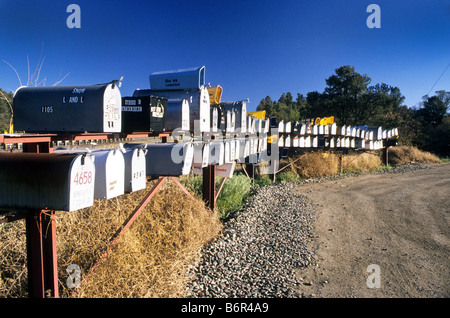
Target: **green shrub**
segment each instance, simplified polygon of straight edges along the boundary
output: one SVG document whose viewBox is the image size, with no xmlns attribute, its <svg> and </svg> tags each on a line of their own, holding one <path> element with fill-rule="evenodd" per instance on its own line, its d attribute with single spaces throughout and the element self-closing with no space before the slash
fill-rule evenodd
<svg viewBox="0 0 450 318">
<path fill-rule="evenodd" d="M 217 197 L 216 205 L 218 209 L 221 219 L 225 220 L 229 218 L 233 213 L 237 211 L 243 207 L 245 201 L 250 194 L 252 189 L 252 180 L 246 176 L 242 174 L 235 174 L 233 177 L 226 180 L 218 198 Z M 222 178 L 216 178 L 216 190 L 219 186 Z"/>
<path fill-rule="evenodd" d="M 223 220 L 228 219 L 233 213 L 237 211 L 243 206 L 245 201 L 250 194 L 252 187 L 252 180 L 243 174 L 235 173 L 232 178 L 227 178 L 219 195 L 216 202 L 216 206 L 220 217 Z M 203 175 L 189 175 L 189 176 L 181 178 L 180 181 L 186 188 L 194 194 L 202 198 L 203 192 Z M 216 191 L 217 191 L 223 178 L 221 177 L 216 177 Z"/>
<path fill-rule="evenodd" d="M 278 183 L 280 181 L 282 181 L 295 182 L 300 180 L 300 178 L 291 170 L 286 170 L 288 171 L 283 171 L 279 173 L 276 175 Z"/>
<path fill-rule="evenodd" d="M 267 175 L 262 175 L 260 176 L 256 176 L 254 182 L 256 187 L 257 186 L 262 187 L 267 185 L 271 185 L 273 182 L 273 180 Z"/>
</svg>

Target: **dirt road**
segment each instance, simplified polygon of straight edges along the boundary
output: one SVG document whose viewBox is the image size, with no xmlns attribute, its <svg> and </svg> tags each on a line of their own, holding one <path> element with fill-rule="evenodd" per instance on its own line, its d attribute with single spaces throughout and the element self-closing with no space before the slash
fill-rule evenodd
<svg viewBox="0 0 450 318">
<path fill-rule="evenodd" d="M 300 290 L 306 295 L 328 298 L 333 297 L 415 297 L 450 297 L 450 164 L 442 164 L 429 169 L 397 174 L 370 175 L 299 186 L 298 191 L 310 199 L 317 210 L 317 215 L 312 246 L 315 250 L 317 266 L 311 266 L 304 270 L 298 270 L 296 274 L 304 280 Z"/>
</svg>

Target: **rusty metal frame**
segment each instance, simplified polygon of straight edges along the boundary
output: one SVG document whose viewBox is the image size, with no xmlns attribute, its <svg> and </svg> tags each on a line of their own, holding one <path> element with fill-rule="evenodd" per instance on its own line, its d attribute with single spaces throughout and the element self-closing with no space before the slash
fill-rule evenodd
<svg viewBox="0 0 450 318">
<path fill-rule="evenodd" d="M 293 161 L 281 168 L 275 172 L 274 171 L 273 178 L 274 183 L 276 180 L 276 175 L 280 172 L 293 164 L 299 160 L 303 157 L 309 153 L 307 152 L 303 154 L 299 157 Z"/>
<path fill-rule="evenodd" d="M 214 196 L 214 200 L 217 201 L 217 197 L 218 198 L 223 187 L 225 182 L 226 182 L 227 178 L 228 177 L 223 177 L 219 186 Z"/>
</svg>

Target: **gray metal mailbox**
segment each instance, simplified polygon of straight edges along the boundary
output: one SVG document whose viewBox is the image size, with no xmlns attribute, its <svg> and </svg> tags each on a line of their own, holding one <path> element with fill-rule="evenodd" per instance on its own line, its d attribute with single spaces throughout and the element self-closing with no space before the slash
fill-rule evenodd
<svg viewBox="0 0 450 318">
<path fill-rule="evenodd" d="M 190 117 L 189 104 L 187 99 L 169 99 L 167 105 L 165 123 L 165 130 L 169 131 L 173 131 L 177 129 L 179 130 L 188 131 L 190 130 Z"/>
<path fill-rule="evenodd" d="M 125 144 L 123 148 L 142 148 L 146 150 L 146 175 L 150 177 L 169 176 L 179 176 L 189 174 L 192 168 L 194 152 L 193 144 L 189 142 L 185 143 L 166 143 L 144 144 Z"/>
<path fill-rule="evenodd" d="M 169 99 L 186 99 L 189 105 L 190 115 L 190 130 L 193 131 L 196 120 L 200 122 L 199 128 L 201 132 L 210 132 L 210 106 L 209 93 L 206 87 L 200 87 L 202 88 L 187 90 L 156 90 L 150 89 L 136 90 L 132 95 L 136 97 L 141 96 L 155 95 Z"/>
<path fill-rule="evenodd" d="M 243 133 L 247 131 L 247 114 L 246 101 L 232 101 L 230 102 L 221 102 L 221 106 L 223 107 L 225 111 L 230 111 L 235 114 L 233 115 L 235 116 L 234 123 L 234 127 L 238 132 L 242 132 Z"/>
<path fill-rule="evenodd" d="M 45 154 L 23 153 L 6 153 L 0 153 L 0 207 L 10 208 L 37 209 L 48 209 L 62 211 L 72 211 L 92 206 L 94 198 L 94 186 L 96 175 L 95 167 L 92 158 L 89 154 L 75 154 L 57 153 Z"/>
<path fill-rule="evenodd" d="M 179 69 L 166 71 L 155 72 L 149 75 L 150 87 L 155 90 L 176 90 L 195 89 L 199 89 L 205 85 L 205 67 L 204 66 L 198 67 Z"/>
<path fill-rule="evenodd" d="M 14 125 L 16 130 L 30 132 L 121 132 L 121 95 L 118 86 L 114 83 L 106 84 L 70 86 L 28 87 L 21 87 L 15 92 L 13 100 L 14 116 Z"/>
</svg>

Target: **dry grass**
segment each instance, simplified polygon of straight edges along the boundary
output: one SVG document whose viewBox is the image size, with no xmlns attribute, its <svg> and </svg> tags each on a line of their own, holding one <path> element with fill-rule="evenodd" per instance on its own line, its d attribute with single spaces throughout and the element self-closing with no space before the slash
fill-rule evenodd
<svg viewBox="0 0 450 318">
<path fill-rule="evenodd" d="M 95 271 L 90 272 L 108 246 L 110 239 L 138 204 L 155 182 L 148 183 L 147 189 L 108 200 L 97 200 L 93 207 L 69 213 L 65 212 L 57 212 L 57 238 L 60 291 L 61 297 L 106 297 L 110 298 L 123 297 L 141 298 L 146 297 L 184 297 L 187 267 L 198 255 L 200 248 L 219 233 L 222 226 L 217 216 L 207 209 L 201 200 L 193 199 L 185 194 L 170 181 L 163 186 L 105 259 Z M 25 228 L 19 221 L 1 226 L 1 233 L 0 278 L 0 297 L 25 297 L 27 289 L 25 251 Z M 81 288 L 69 289 L 66 282 L 69 274 L 66 270 L 70 264 L 76 264 L 81 268 L 82 276 Z"/>
<path fill-rule="evenodd" d="M 25 234 L 25 224 L 24 219 L 10 223 L 0 224 L 0 297 L 21 297 L 26 296 L 28 292 L 27 279 L 27 265 L 26 261 L 27 257 Z"/>
<path fill-rule="evenodd" d="M 338 155 L 326 152 L 313 152 L 307 154 L 295 163 L 292 165 L 292 169 L 297 176 L 304 178 L 309 178 L 329 176 L 338 173 L 339 169 L 339 159 Z"/>
<path fill-rule="evenodd" d="M 334 175 L 340 172 L 341 165 L 340 162 L 340 155 L 329 152 L 314 152 L 307 154 L 292 166 L 292 171 L 298 176 L 302 178 L 309 178 L 322 177 Z M 382 163 L 379 155 L 371 153 L 356 153 L 358 154 L 347 155 L 343 156 L 342 166 L 344 171 L 365 172 L 371 171 L 380 167 Z"/>
<path fill-rule="evenodd" d="M 388 160 L 389 164 L 395 165 L 408 163 L 415 162 L 440 162 L 440 158 L 431 153 L 419 150 L 418 148 L 411 146 L 398 146 L 394 147 L 390 147 L 388 153 Z"/>
<path fill-rule="evenodd" d="M 382 163 L 380 156 L 376 154 L 372 153 L 367 153 L 366 152 L 357 154 L 345 156 L 343 158 L 343 166 L 344 170 L 360 172 L 368 172 L 376 169 L 381 167 Z"/>
</svg>

